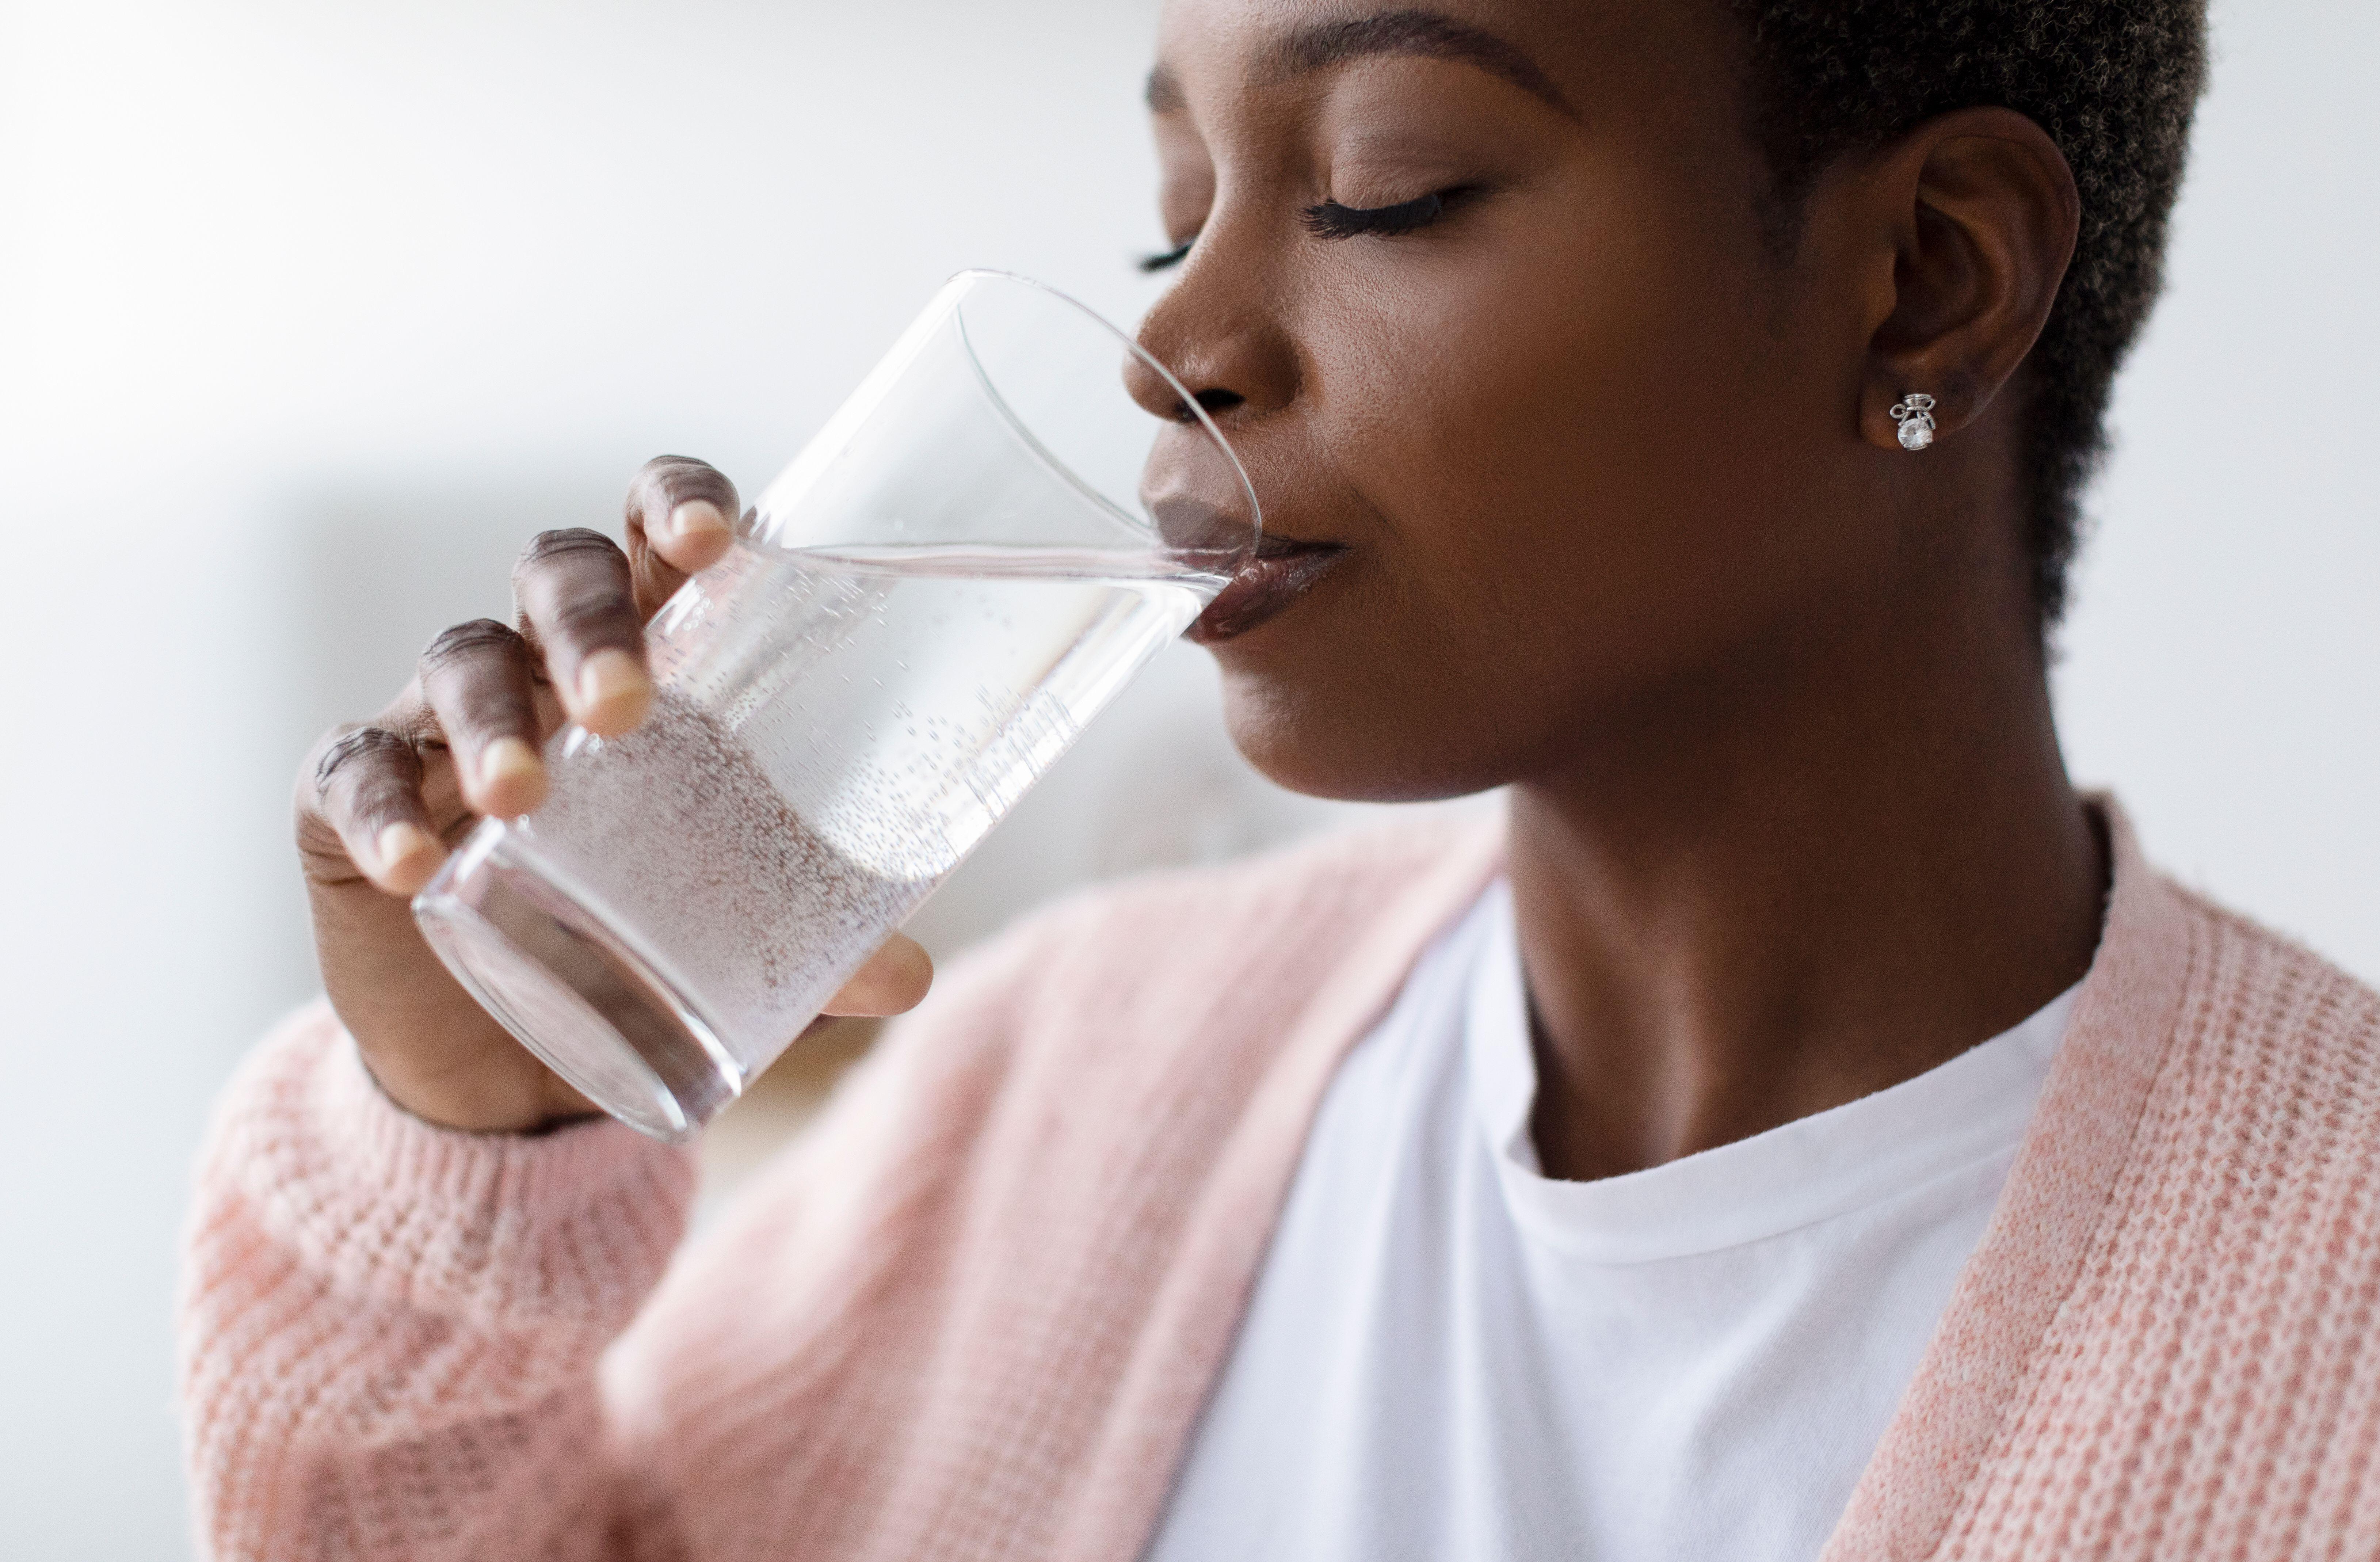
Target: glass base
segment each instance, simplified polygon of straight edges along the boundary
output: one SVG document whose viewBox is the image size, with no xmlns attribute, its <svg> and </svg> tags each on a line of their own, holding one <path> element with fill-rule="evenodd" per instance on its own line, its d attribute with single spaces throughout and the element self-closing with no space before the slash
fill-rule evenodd
<svg viewBox="0 0 2380 1562">
<path fill-rule="evenodd" d="M 722 1046 L 669 982 L 548 877 L 512 856 L 504 825 L 488 820 L 412 905 L 418 924 L 450 972 L 531 1052 L 604 1111 L 638 1130 L 667 1142 L 685 1142 L 742 1092 L 745 1080 Z"/>
</svg>

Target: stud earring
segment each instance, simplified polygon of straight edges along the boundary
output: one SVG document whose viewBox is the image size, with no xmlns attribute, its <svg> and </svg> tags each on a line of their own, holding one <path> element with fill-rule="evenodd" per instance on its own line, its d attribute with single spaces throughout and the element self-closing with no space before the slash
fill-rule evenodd
<svg viewBox="0 0 2380 1562">
<path fill-rule="evenodd" d="M 1904 449 L 1912 452 L 1923 451 L 1933 443 L 1937 426 L 1932 411 L 1937 402 L 1932 396 L 1922 393 L 1911 393 L 1889 409 L 1889 414 L 1898 423 L 1898 440 Z"/>
</svg>

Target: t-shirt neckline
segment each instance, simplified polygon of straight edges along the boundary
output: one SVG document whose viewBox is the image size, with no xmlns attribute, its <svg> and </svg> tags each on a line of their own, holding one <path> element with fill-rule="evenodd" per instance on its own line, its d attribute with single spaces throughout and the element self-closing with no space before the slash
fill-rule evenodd
<svg viewBox="0 0 2380 1562">
<path fill-rule="evenodd" d="M 2021 1142 L 2063 1035 L 2079 983 L 2009 1031 L 1907 1081 L 1760 1134 L 1655 1167 L 1590 1182 L 1560 1181 L 1542 1176 L 1528 1127 L 1536 1081 L 1510 887 L 1500 877 L 1486 892 L 1473 917 L 1475 938 L 1463 1022 L 1465 1056 L 1475 1109 L 1514 1219 L 1536 1239 L 1585 1262 L 1620 1264 L 1679 1258 L 1757 1242 L 1908 1194 L 1995 1155 L 2010 1154 Z"/>
</svg>

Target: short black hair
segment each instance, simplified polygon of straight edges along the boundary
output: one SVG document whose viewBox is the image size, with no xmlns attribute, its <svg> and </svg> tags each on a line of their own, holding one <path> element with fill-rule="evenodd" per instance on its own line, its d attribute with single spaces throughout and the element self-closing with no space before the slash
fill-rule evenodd
<svg viewBox="0 0 2380 1562">
<path fill-rule="evenodd" d="M 1753 125 L 1771 167 L 1781 211 L 1795 214 L 1821 171 L 1845 152 L 1882 145 L 1935 116 L 1970 106 L 2003 106 L 2029 116 L 2053 139 L 2070 165 L 2081 199 L 2080 238 L 2058 299 L 2029 360 L 2027 459 L 2031 504 L 2029 545 L 2036 604 L 2045 630 L 2058 621 L 2067 602 L 2067 573 L 2081 531 L 2081 496 L 2106 447 L 2104 418 L 2115 373 L 2159 292 L 2168 215 L 2180 182 L 2190 124 L 2205 76 L 2205 0 L 1728 0 L 1751 31 Z"/>
</svg>

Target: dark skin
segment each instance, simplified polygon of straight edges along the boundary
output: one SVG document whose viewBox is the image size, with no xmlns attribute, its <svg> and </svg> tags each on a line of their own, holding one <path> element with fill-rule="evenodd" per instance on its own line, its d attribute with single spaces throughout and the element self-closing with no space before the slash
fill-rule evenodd
<svg viewBox="0 0 2380 1562">
<path fill-rule="evenodd" d="M 298 781 L 295 826 L 326 993 L 374 1077 L 395 1102 L 435 1124 L 479 1131 L 536 1131 L 589 1117 L 591 1104 L 516 1043 L 446 972 L 418 932 L 407 903 L 483 813 L 514 816 L 532 810 L 547 791 L 540 744 L 566 718 L 605 736 L 631 730 L 649 710 L 653 690 L 643 662 L 642 625 L 691 573 L 724 556 L 739 506 L 734 485 L 704 463 L 664 456 L 648 463 L 632 484 L 625 507 L 625 550 L 594 531 L 553 531 L 532 539 L 515 568 L 516 625 L 477 620 L 446 629 L 427 646 L 412 680 L 373 721 L 334 728 L 310 752 Z M 889 1015 L 915 1006 L 930 982 L 930 963 L 917 944 L 896 934 L 829 1004 L 829 1014 Z"/>
<path fill-rule="evenodd" d="M 1549 1175 L 1587 1178 L 1645 1167 L 1764 1130 L 1912 1077 L 2015 1023 L 2082 976 L 2096 946 L 2105 849 L 2059 759 L 2028 567 L 2019 453 L 2024 358 L 2053 301 L 2077 228 L 2072 178 L 2040 128 L 2005 110 L 1961 110 L 1825 172 L 1794 244 L 1781 250 L 1761 221 L 1769 182 L 1742 105 L 1745 40 L 1716 0 L 1467 0 L 1378 19 L 1358 0 L 1176 0 L 1165 16 L 1151 96 L 1180 277 L 1142 331 L 1234 442 L 1264 498 L 1274 556 L 1194 629 L 1222 664 L 1232 737 L 1276 780 L 1320 795 L 1410 800 L 1512 787 L 1510 859 L 1541 1077 L 1535 1136 Z M 1936 396 L 1939 441 L 1921 455 L 1900 449 L 1888 408 L 1912 389 Z M 332 990 L 353 1029 L 435 970 Z M 896 947 L 880 992 L 879 1007 L 913 999 L 923 970 Z M 364 812 L 342 838 L 377 839 Z"/>
</svg>

